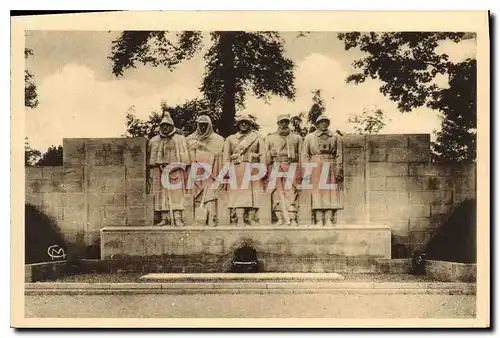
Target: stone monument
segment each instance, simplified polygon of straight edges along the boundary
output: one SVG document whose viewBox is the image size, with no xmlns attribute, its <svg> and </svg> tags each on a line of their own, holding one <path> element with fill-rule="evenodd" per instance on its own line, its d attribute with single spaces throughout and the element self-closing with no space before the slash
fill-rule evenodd
<svg viewBox="0 0 500 338">
<path fill-rule="evenodd" d="M 167 112 L 160 123 L 159 134 L 150 139 L 148 143 L 148 164 L 150 175 L 150 183 L 151 191 L 154 196 L 154 205 L 155 217 L 158 221 L 156 225 L 161 226 L 165 226 L 169 224 L 177 226 L 184 226 L 183 212 L 185 208 L 185 191 L 186 169 L 191 163 L 190 155 L 185 137 L 177 132 L 172 119 Z"/>
<path fill-rule="evenodd" d="M 312 192 L 312 208 L 315 225 L 322 226 L 332 226 L 336 221 L 336 211 L 342 208 L 342 202 L 343 160 L 343 154 L 342 143 L 340 137 L 329 130 L 330 120 L 326 115 L 320 115 L 316 121 L 316 130 L 306 136 L 304 142 L 302 150 L 302 162 L 315 164 L 310 173 L 304 173 L 304 180 L 310 181 Z"/>
<path fill-rule="evenodd" d="M 230 182 L 227 191 L 229 195 L 229 202 L 228 207 L 234 211 L 237 226 L 245 226 L 245 217 L 250 225 L 257 225 L 257 214 L 259 207 L 259 198 L 263 189 L 262 182 L 258 180 L 249 181 L 248 175 L 261 168 L 260 166 L 254 166 L 251 164 L 257 164 L 264 163 L 264 139 L 256 132 L 251 130 L 250 119 L 247 115 L 242 115 L 237 118 L 238 133 L 232 135 L 227 138 L 224 145 L 223 158 L 224 163 L 228 169 Z"/>
<path fill-rule="evenodd" d="M 345 271 L 348 257 L 360 259 L 355 268 L 367 272 L 374 268 L 374 258 L 391 258 L 391 231 L 389 225 L 365 222 L 366 214 L 350 214 L 356 203 L 364 207 L 367 198 L 357 196 L 363 193 L 364 174 L 352 171 L 357 167 L 350 164 L 348 175 L 350 184 L 344 192 L 344 144 L 342 137 L 331 132 L 329 118 L 323 114 L 316 120 L 316 130 L 303 138 L 289 130 L 290 116 L 281 114 L 277 119 L 277 131 L 264 137 L 251 129 L 251 119 L 245 114 L 237 118 L 238 131 L 225 140 L 213 131 L 212 122 L 208 116 L 198 116 L 196 131 L 186 138 L 177 132 L 170 116 L 166 114 L 161 123 L 159 134 L 148 141 L 147 164 L 151 198 L 145 199 L 145 203 L 151 203 L 157 219 L 155 223 L 145 226 L 111 226 L 101 229 L 101 257 L 105 259 L 122 256 L 158 257 L 177 266 L 184 261 L 181 272 L 228 272 L 235 252 L 245 244 L 257 252 L 263 271 L 301 272 Z M 348 153 L 361 160 L 360 149 L 350 147 Z M 349 193 L 349 210 L 345 214 L 343 194 Z M 339 210 L 343 210 L 341 221 L 337 221 Z M 351 136 L 349 146 L 356 146 Z M 345 219 L 356 219 L 346 225 Z"/>
<path fill-rule="evenodd" d="M 278 224 L 283 224 L 297 226 L 298 204 L 298 186 L 300 183 L 300 175 L 301 169 L 299 165 L 303 141 L 301 136 L 291 132 L 289 127 L 290 121 L 290 115 L 283 114 L 278 116 L 277 122 L 278 126 L 278 130 L 268 135 L 265 141 L 266 160 L 268 167 L 268 176 L 267 189 L 271 191 L 272 210 L 277 220 Z M 283 177 L 283 173 L 290 174 Z"/>
<path fill-rule="evenodd" d="M 204 179 L 193 181 L 188 184 L 192 189 L 194 215 L 200 215 L 202 223 L 211 226 L 216 226 L 218 222 L 218 211 L 219 207 L 217 202 L 223 185 L 215 189 L 214 185 L 217 176 L 222 167 L 222 152 L 224 145 L 224 138 L 214 132 L 211 118 L 205 115 L 197 117 L 197 127 L 196 131 L 187 137 L 188 146 L 191 154 L 192 164 L 191 170 L 197 177 L 201 177 Z"/>
<path fill-rule="evenodd" d="M 154 210 L 156 192 L 151 190 L 151 176 L 161 177 L 161 173 L 149 169 L 162 169 L 152 153 L 158 152 L 158 146 L 144 138 L 72 138 L 63 140 L 63 165 L 58 167 L 26 167 L 26 202 L 54 221 L 72 250 L 81 250 L 82 257 L 93 258 L 88 252 L 98 247 L 101 259 L 119 259 L 124 256 L 144 262 L 156 257 L 164 272 L 227 272 L 235 252 L 245 242 L 256 250 L 264 271 L 303 272 L 326 271 L 374 272 L 375 260 L 382 258 L 404 258 L 408 258 L 420 247 L 425 246 L 453 212 L 469 199 L 476 197 L 476 164 L 454 165 L 430 162 L 430 134 L 350 135 L 341 136 L 343 180 L 345 187 L 340 200 L 342 209 L 335 209 L 338 223 L 333 226 L 312 226 L 312 190 L 304 188 L 311 183 L 304 179 L 298 187 L 298 227 L 271 224 L 272 191 L 264 189 L 258 198 L 260 225 L 239 227 L 229 223 L 228 193 L 224 191 L 217 195 L 217 227 L 199 226 L 200 221 L 194 222 L 193 199 L 189 189 L 184 189 L 183 228 L 171 223 L 170 209 L 166 207 L 168 226 L 155 226 L 161 221 L 162 209 Z M 190 171 L 187 164 L 184 173 Z M 153 220 L 155 213 L 160 219 Z"/>
</svg>

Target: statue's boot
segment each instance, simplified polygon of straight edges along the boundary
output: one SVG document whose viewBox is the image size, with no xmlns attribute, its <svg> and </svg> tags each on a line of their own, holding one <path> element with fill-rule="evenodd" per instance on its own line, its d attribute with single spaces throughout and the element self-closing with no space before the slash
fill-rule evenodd
<svg viewBox="0 0 500 338">
<path fill-rule="evenodd" d="M 208 220 L 207 222 L 208 226 L 212 227 L 216 227 L 217 225 L 217 221 L 216 219 L 217 215 L 216 210 L 216 206 L 214 202 L 211 202 L 207 204 Z"/>
<path fill-rule="evenodd" d="M 243 208 L 236 208 L 235 211 L 236 216 L 237 220 L 237 224 L 235 224 L 239 227 L 244 227 L 245 225 L 244 219 L 245 209 Z"/>
<path fill-rule="evenodd" d="M 337 220 L 338 210 L 332 210 L 333 215 L 332 217 L 332 221 L 334 225 L 338 223 Z"/>
<path fill-rule="evenodd" d="M 320 210 L 316 210 L 315 213 L 315 226 L 324 226 L 324 222 L 323 220 L 324 216 L 324 212 Z"/>
<path fill-rule="evenodd" d="M 325 213 L 325 226 L 329 226 L 330 227 L 334 225 L 332 221 L 333 217 L 333 210 L 326 210 Z"/>
<path fill-rule="evenodd" d="M 173 212 L 174 216 L 175 226 L 180 227 L 184 227 L 184 225 L 182 211 L 178 210 L 176 210 Z"/>
<path fill-rule="evenodd" d="M 209 216 L 208 223 L 207 221 L 207 226 L 212 227 L 217 227 L 217 223 L 216 220 Z"/>
<path fill-rule="evenodd" d="M 158 211 L 154 211 L 153 222 L 154 225 L 157 225 L 160 221 L 161 223 L 162 217 L 162 213 Z"/>
<path fill-rule="evenodd" d="M 292 226 L 298 226 L 297 217 L 297 212 L 293 211 L 289 211 L 288 213 L 290 218 L 290 223 L 287 225 Z"/>
<path fill-rule="evenodd" d="M 284 223 L 284 219 L 281 211 L 275 211 L 275 212 L 277 219 L 277 223 L 278 225 L 282 225 Z"/>
<path fill-rule="evenodd" d="M 259 224 L 256 220 L 256 216 L 257 210 L 252 208 L 248 210 L 248 220 L 250 225 L 253 226 L 258 226 Z"/>
<path fill-rule="evenodd" d="M 167 226 L 169 222 L 168 219 L 168 212 L 161 212 L 160 214 L 161 220 L 157 223 L 154 225 L 159 226 Z"/>
</svg>

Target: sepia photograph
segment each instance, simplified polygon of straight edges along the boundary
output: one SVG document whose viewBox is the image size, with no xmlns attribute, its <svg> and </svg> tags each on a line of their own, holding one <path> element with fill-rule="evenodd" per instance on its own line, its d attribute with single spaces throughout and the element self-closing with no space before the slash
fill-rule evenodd
<svg viewBox="0 0 500 338">
<path fill-rule="evenodd" d="M 12 112 L 12 249 L 12 327 L 490 327 L 489 113 L 489 12 L 119 12 L 12 17 Z"/>
</svg>

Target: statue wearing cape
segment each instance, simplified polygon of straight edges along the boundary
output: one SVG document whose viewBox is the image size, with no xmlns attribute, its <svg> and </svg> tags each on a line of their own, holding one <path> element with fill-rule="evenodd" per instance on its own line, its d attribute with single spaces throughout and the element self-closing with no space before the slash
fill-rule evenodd
<svg viewBox="0 0 500 338">
<path fill-rule="evenodd" d="M 224 138 L 214 132 L 211 119 L 207 115 L 203 115 L 197 118 L 197 130 L 186 138 L 193 163 L 192 168 L 197 170 L 196 174 L 202 176 L 206 176 L 206 168 L 210 169 L 208 177 L 201 181 L 195 181 L 192 189 L 194 208 L 200 208 L 204 214 L 203 216 L 204 222 L 210 226 L 216 226 L 217 222 L 217 200 L 220 189 L 215 189 L 214 181 L 222 167 L 222 152 L 224 144 Z"/>
<path fill-rule="evenodd" d="M 159 225 L 166 225 L 170 217 L 170 223 L 179 226 L 183 226 L 184 197 L 186 184 L 186 172 L 191 163 L 190 155 L 185 137 L 176 131 L 170 116 L 167 113 L 162 120 L 160 126 L 160 133 L 149 140 L 148 145 L 148 166 L 150 170 L 150 190 L 154 196 L 154 209 L 156 213 L 160 213 L 162 220 Z M 171 189 L 164 186 L 162 179 L 163 171 L 170 165 L 182 163 L 186 168 L 179 167 L 171 169 L 168 175 L 168 180 L 170 184 L 179 186 L 179 188 Z M 168 134 L 162 133 L 162 125 L 166 125 L 164 124 L 173 126 Z"/>
</svg>

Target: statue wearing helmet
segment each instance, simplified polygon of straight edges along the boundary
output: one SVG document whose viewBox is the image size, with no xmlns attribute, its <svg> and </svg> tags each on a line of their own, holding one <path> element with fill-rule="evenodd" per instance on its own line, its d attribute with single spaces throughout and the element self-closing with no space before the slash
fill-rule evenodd
<svg viewBox="0 0 500 338">
<path fill-rule="evenodd" d="M 314 222 L 316 226 L 331 226 L 336 222 L 337 210 L 343 208 L 342 202 L 343 162 L 343 153 L 341 137 L 333 133 L 328 129 L 330 125 L 330 119 L 325 115 L 320 115 L 315 122 L 316 130 L 306 136 L 304 142 L 302 150 L 302 160 L 303 164 L 310 162 L 317 163 L 308 179 L 312 187 L 312 200 L 311 198 Z M 326 189 L 325 182 L 329 185 Z"/>
<path fill-rule="evenodd" d="M 245 178 L 250 174 L 249 169 L 251 163 L 264 163 L 264 140 L 259 134 L 251 129 L 251 119 L 246 115 L 241 115 L 237 119 L 238 132 L 228 137 L 225 141 L 223 155 L 223 163 L 231 165 L 235 176 L 229 178 L 235 181 L 228 186 L 229 208 L 235 214 L 237 226 L 244 226 L 246 217 L 250 225 L 257 225 L 257 212 L 259 208 L 259 199 L 263 190 L 261 181 L 255 181 L 246 182 Z"/>
<path fill-rule="evenodd" d="M 273 189 L 271 195 L 272 211 L 277 219 L 279 224 L 283 224 L 297 226 L 298 201 L 298 195 L 297 186 L 300 182 L 300 170 L 299 165 L 303 140 L 301 136 L 290 131 L 290 115 L 284 114 L 279 116 L 277 121 L 278 127 L 277 131 L 268 135 L 265 140 L 266 162 L 269 167 L 268 172 L 272 173 L 270 178 L 276 182 L 268 182 L 268 187 L 272 184 Z M 293 174 L 293 177 L 274 177 L 273 172 L 284 172 Z M 294 164 L 297 167 L 293 173 L 291 168 Z M 291 184 L 286 184 L 289 179 Z"/>
<path fill-rule="evenodd" d="M 148 166 L 150 173 L 150 190 L 154 197 L 154 208 L 156 219 L 159 220 L 155 225 L 162 226 L 169 224 L 177 226 L 184 226 L 183 213 L 184 209 L 185 183 L 186 167 L 191 164 L 191 160 L 187 144 L 186 139 L 183 135 L 177 132 L 172 119 L 168 113 L 165 113 L 160 125 L 159 134 L 150 139 L 148 143 Z M 176 164 L 181 163 L 187 166 L 183 168 L 177 165 L 170 168 L 168 166 Z M 166 179 L 172 187 L 166 186 Z"/>
</svg>

